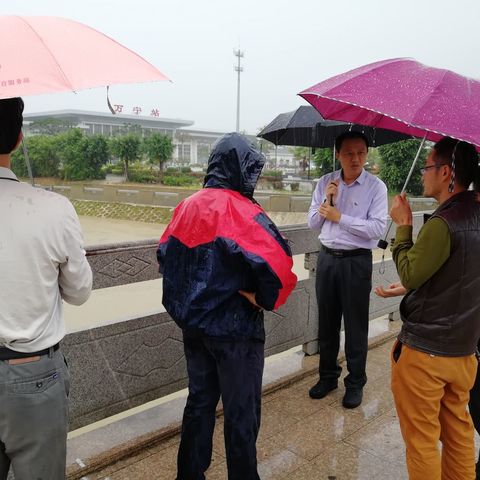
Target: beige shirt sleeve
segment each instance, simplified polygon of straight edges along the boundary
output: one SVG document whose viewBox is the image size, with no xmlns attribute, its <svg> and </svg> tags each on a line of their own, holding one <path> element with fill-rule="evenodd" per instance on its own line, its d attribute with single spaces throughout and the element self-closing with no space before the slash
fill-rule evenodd
<svg viewBox="0 0 480 480">
<path fill-rule="evenodd" d="M 59 276 L 58 281 L 62 298 L 68 303 L 75 305 L 80 305 L 87 301 L 90 295 L 92 288 L 92 282 L 93 278 L 91 268 L 85 256 L 84 241 L 79 220 L 77 215 L 72 205 L 68 201 L 68 213 L 65 220 L 64 231 L 64 235 L 65 261 L 59 265 Z"/>
</svg>

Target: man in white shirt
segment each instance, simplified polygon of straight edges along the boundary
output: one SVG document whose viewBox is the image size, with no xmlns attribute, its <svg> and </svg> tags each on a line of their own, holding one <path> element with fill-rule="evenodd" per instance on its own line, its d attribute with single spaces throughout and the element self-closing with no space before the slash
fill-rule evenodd
<svg viewBox="0 0 480 480">
<path fill-rule="evenodd" d="M 59 342 L 65 335 L 62 299 L 78 306 L 88 300 L 92 285 L 92 273 L 83 248 L 83 238 L 78 218 L 72 205 L 65 197 L 20 183 L 11 169 L 11 152 L 17 148 L 22 138 L 23 102 L 20 98 L 0 100 L 0 413 L 0 480 L 5 480 L 11 467 L 17 480 L 60 480 L 65 478 L 69 380 L 69 373 L 63 356 L 59 348 Z"/>
<path fill-rule="evenodd" d="M 319 399 L 338 387 L 338 382 L 342 369 L 338 362 L 342 316 L 345 336 L 345 352 L 348 374 L 344 379 L 345 391 L 342 403 L 345 408 L 357 408 L 363 400 L 363 388 L 367 381 L 366 368 L 368 345 L 369 309 L 372 269 L 372 250 L 385 229 L 387 217 L 387 189 L 384 183 L 364 169 L 368 153 L 368 140 L 361 132 L 349 131 L 338 136 L 335 143 L 336 153 L 342 169 L 322 176 L 314 191 L 308 215 L 308 224 L 311 229 L 318 231 L 321 245 L 317 263 L 316 278 L 316 290 L 319 318 L 319 380 L 309 391 L 310 398 Z"/>
</svg>

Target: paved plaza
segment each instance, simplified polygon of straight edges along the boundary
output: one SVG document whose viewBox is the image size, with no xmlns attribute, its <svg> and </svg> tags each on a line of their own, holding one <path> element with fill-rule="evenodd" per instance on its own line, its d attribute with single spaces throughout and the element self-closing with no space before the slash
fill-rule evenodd
<svg viewBox="0 0 480 480">
<path fill-rule="evenodd" d="M 369 351 L 367 370 L 368 380 L 362 405 L 358 409 L 350 410 L 342 408 L 341 401 L 344 391 L 343 385 L 322 400 L 311 400 L 308 395 L 308 390 L 316 381 L 316 375 L 311 375 L 263 397 L 262 423 L 258 443 L 259 474 L 262 480 L 275 479 L 364 480 L 406 479 L 404 448 L 390 390 L 389 353 L 393 338 Z M 161 443 L 144 450 L 138 455 L 117 463 L 105 470 L 89 475 L 87 479 L 134 480 L 174 480 L 179 436 L 175 436 Z M 207 473 L 207 480 L 223 480 L 227 479 L 225 454 L 223 442 L 223 419 L 219 416 L 214 437 L 214 452 L 211 466 Z M 317 355 L 305 359 L 311 368 L 318 360 Z"/>
</svg>

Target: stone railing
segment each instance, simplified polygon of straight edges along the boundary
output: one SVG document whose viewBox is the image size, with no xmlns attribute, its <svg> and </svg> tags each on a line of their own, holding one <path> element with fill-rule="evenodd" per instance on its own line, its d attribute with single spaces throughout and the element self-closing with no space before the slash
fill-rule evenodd
<svg viewBox="0 0 480 480">
<path fill-rule="evenodd" d="M 169 187 L 146 186 L 142 185 L 133 187 L 119 185 L 99 184 L 72 184 L 70 185 L 54 185 L 48 188 L 67 197 L 72 200 L 84 200 L 114 203 L 125 203 L 158 206 L 172 208 L 196 191 Z M 306 212 L 310 205 L 312 195 L 295 195 L 258 192 L 255 197 L 265 210 L 275 212 Z"/>
<path fill-rule="evenodd" d="M 186 387 L 187 381 L 181 332 L 166 312 L 160 313 L 73 333 L 66 336 L 62 345 L 72 373 L 71 406 L 71 429 L 75 429 Z M 302 344 L 306 353 L 311 354 L 316 352 L 317 327 L 318 322 L 315 294 L 315 275 L 316 257 L 319 245 L 315 234 L 304 225 L 282 227 L 281 232 L 288 240 L 294 255 L 305 254 L 305 266 L 309 271 L 309 275 L 300 280 L 286 304 L 276 311 L 266 313 L 265 322 L 267 337 L 265 349 L 268 356 Z M 150 240 L 88 248 L 87 254 L 94 273 L 94 288 L 99 289 L 159 278 L 156 256 L 156 240 Z M 381 299 L 372 294 L 370 318 L 374 318 L 397 311 L 398 299 Z M 379 264 L 374 265 L 374 284 L 387 284 L 397 280 L 395 269 L 391 260 L 385 263 L 385 274 L 379 274 Z M 416 216 L 416 225 L 421 223 L 420 216 Z"/>
<path fill-rule="evenodd" d="M 165 186 L 156 186 L 144 185 L 126 186 L 119 184 L 77 184 L 73 183 L 69 185 L 56 185 L 45 187 L 67 197 L 71 200 L 82 200 L 113 203 L 126 203 L 136 205 L 145 205 L 158 206 L 166 208 L 174 208 L 183 200 L 195 192 L 195 190 L 184 189 Z M 259 191 L 255 194 L 255 198 L 265 211 L 274 212 L 307 212 L 311 202 L 311 193 L 297 195 L 286 193 L 282 194 L 264 191 Z M 434 208 L 435 203 L 432 199 L 411 197 L 410 201 L 414 210 Z"/>
</svg>

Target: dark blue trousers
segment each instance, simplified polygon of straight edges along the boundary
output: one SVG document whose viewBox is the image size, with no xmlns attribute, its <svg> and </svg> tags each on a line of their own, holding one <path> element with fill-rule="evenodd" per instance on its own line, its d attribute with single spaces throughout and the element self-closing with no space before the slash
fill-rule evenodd
<svg viewBox="0 0 480 480">
<path fill-rule="evenodd" d="M 215 410 L 221 396 L 224 410 L 224 432 L 228 474 L 228 480 L 258 480 L 256 453 L 256 442 L 260 426 L 261 408 L 261 391 L 264 360 L 264 343 L 256 340 L 227 340 L 204 336 L 197 333 L 184 332 L 184 345 L 189 381 L 189 393 L 183 417 L 181 440 L 178 455 L 178 467 L 177 480 L 205 480 L 204 473 L 210 465 L 212 453 L 212 441 L 215 422 Z"/>
</svg>

